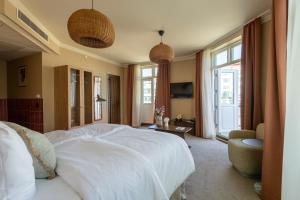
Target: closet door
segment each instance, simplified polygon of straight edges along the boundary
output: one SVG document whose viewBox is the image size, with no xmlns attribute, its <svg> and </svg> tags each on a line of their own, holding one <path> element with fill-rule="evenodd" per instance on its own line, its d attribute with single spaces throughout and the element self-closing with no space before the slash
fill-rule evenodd
<svg viewBox="0 0 300 200">
<path fill-rule="evenodd" d="M 80 126 L 81 124 L 81 94 L 80 96 L 81 88 L 81 83 L 80 70 L 72 68 L 70 70 L 70 95 L 69 99 L 70 103 L 70 120 L 71 128 L 73 127 Z"/>
<path fill-rule="evenodd" d="M 55 74 L 54 87 L 54 92 L 55 106 L 54 104 L 55 110 L 55 129 L 58 130 L 64 130 L 69 129 L 71 125 L 70 122 L 70 101 L 69 99 L 71 95 L 70 94 L 70 74 L 69 67 L 67 66 L 58 66 L 60 67 L 56 67 L 54 72 Z"/>
<path fill-rule="evenodd" d="M 121 122 L 120 111 L 120 76 L 110 75 L 108 75 L 108 86 L 109 84 L 108 93 L 108 114 L 109 120 L 108 118 L 109 123 L 118 124 L 122 123 Z"/>
</svg>

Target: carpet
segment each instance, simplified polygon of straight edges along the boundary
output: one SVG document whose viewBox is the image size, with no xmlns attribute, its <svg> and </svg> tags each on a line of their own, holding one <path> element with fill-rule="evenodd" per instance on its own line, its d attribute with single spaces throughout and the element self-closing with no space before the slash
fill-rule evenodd
<svg viewBox="0 0 300 200">
<path fill-rule="evenodd" d="M 254 191 L 254 184 L 257 180 L 250 179 L 242 176 L 233 168 L 228 158 L 227 149 L 227 144 L 217 141 L 203 139 L 188 135 L 186 137 L 187 143 L 192 146 L 191 151 L 195 160 L 196 170 L 186 181 L 186 190 L 187 200 L 259 200 L 259 198 Z"/>
</svg>

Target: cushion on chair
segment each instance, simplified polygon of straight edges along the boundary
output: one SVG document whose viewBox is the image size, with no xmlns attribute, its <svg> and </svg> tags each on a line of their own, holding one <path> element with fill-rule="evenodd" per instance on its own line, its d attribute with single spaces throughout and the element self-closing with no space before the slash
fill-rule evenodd
<svg viewBox="0 0 300 200">
<path fill-rule="evenodd" d="M 258 125 L 256 131 L 256 138 L 259 139 L 264 140 L 264 124 L 262 123 Z"/>
<path fill-rule="evenodd" d="M 229 135 L 229 139 L 242 138 L 256 138 L 256 132 L 252 130 L 234 130 L 230 132 Z"/>
</svg>

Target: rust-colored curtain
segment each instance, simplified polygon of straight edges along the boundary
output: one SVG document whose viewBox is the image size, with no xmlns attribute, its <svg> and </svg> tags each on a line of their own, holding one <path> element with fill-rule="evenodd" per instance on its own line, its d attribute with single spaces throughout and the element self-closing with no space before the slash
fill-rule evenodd
<svg viewBox="0 0 300 200">
<path fill-rule="evenodd" d="M 134 75 L 134 71 L 135 65 L 131 64 L 133 65 L 128 65 L 127 72 L 127 124 L 131 126 L 132 126 L 132 117 L 133 99 L 133 95 Z"/>
<path fill-rule="evenodd" d="M 265 118 L 265 137 L 263 159 L 262 184 L 263 189 L 262 196 L 264 200 L 281 200 L 282 163 L 283 161 L 283 151 L 285 118 L 286 78 L 286 63 L 287 41 L 287 16 L 288 0 L 273 0 L 273 15 L 270 47 L 269 52 L 270 52 L 267 72 L 266 95 Z"/>
<path fill-rule="evenodd" d="M 171 117 L 171 112 L 170 93 L 170 63 L 162 63 L 164 64 L 159 64 L 158 68 L 157 81 L 156 93 L 155 108 L 159 108 L 163 106 L 165 107 L 165 117 Z"/>
<path fill-rule="evenodd" d="M 262 19 L 258 18 L 243 27 L 242 45 L 241 71 L 241 129 L 255 130 L 257 125 L 263 121 L 262 116 L 260 88 L 261 66 L 260 67 L 261 60 L 261 20 Z"/>
<path fill-rule="evenodd" d="M 202 81 L 202 64 L 203 56 L 203 52 L 202 50 L 196 54 L 196 83 L 195 90 L 196 88 L 195 97 L 195 110 L 196 122 L 195 135 L 198 137 L 203 137 L 203 118 L 202 99 L 202 85 L 201 87 Z"/>
</svg>

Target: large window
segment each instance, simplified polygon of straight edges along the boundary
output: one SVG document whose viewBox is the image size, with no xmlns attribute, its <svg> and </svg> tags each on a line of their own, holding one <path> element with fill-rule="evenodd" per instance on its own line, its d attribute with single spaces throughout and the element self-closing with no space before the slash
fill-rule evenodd
<svg viewBox="0 0 300 200">
<path fill-rule="evenodd" d="M 155 100 L 156 87 L 157 73 L 158 69 L 157 66 L 146 66 L 141 69 L 142 84 L 142 103 L 145 104 L 153 104 Z"/>
<path fill-rule="evenodd" d="M 212 53 L 212 61 L 214 72 L 214 87 L 215 117 L 215 122 L 217 129 L 218 135 L 227 138 L 230 130 L 240 129 L 240 73 L 241 47 L 241 43 L 239 42 L 229 44 L 229 45 L 223 48 L 217 50 Z"/>
</svg>

